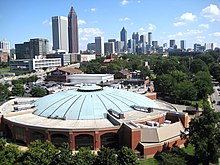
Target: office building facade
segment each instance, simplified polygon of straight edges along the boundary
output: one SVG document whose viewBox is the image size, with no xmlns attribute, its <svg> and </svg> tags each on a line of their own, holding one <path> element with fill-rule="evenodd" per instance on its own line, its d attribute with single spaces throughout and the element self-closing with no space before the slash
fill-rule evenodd
<svg viewBox="0 0 220 165">
<path fill-rule="evenodd" d="M 52 17 L 52 27 L 53 43 L 53 50 L 65 50 L 67 52 L 69 51 L 68 40 L 68 19 L 66 17 L 60 16 L 56 16 Z"/>
<path fill-rule="evenodd" d="M 170 40 L 170 48 L 174 48 L 175 42 L 175 40 Z"/>
<path fill-rule="evenodd" d="M 151 46 L 152 44 L 152 32 L 148 32 L 148 45 Z"/>
<path fill-rule="evenodd" d="M 127 32 L 124 27 L 123 27 L 120 33 L 120 41 L 123 41 L 124 43 L 123 51 L 127 51 Z"/>
<path fill-rule="evenodd" d="M 69 48 L 69 53 L 78 53 L 79 51 L 78 33 L 78 28 L 77 15 L 73 7 L 74 6 L 72 6 L 68 16 L 68 32 Z"/>
<path fill-rule="evenodd" d="M 97 55 L 104 55 L 104 38 L 100 36 L 99 37 L 95 37 L 95 44 L 96 50 L 95 50 Z"/>
<path fill-rule="evenodd" d="M 0 41 L 0 52 L 5 52 L 10 54 L 10 43 L 6 41 Z"/>
<path fill-rule="evenodd" d="M 180 46 L 181 50 L 186 50 L 186 41 L 185 40 L 181 40 L 180 42 Z"/>
<path fill-rule="evenodd" d="M 47 39 L 37 38 L 35 39 L 30 39 L 30 41 L 29 42 L 25 42 L 22 44 L 15 44 L 15 47 L 16 59 L 31 59 L 36 57 L 37 56 L 44 56 L 48 53 L 49 49 L 49 41 Z"/>
<path fill-rule="evenodd" d="M 105 54 L 114 54 L 115 52 L 115 47 L 114 42 L 105 42 L 104 45 L 104 50 Z"/>
</svg>

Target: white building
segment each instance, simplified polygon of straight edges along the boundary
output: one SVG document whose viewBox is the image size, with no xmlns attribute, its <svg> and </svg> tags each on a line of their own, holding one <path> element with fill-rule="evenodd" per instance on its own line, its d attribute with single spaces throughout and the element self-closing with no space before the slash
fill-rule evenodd
<svg viewBox="0 0 220 165">
<path fill-rule="evenodd" d="M 95 37 L 95 46 L 96 50 L 95 50 L 97 55 L 104 55 L 104 38 L 99 36 L 100 37 Z"/>
<path fill-rule="evenodd" d="M 105 83 L 105 82 L 109 82 L 114 80 L 114 75 L 112 74 L 75 74 L 73 75 L 69 75 L 68 79 L 69 81 L 70 82 L 74 84 L 82 84 L 80 83 L 87 84 L 98 84 L 102 82 Z"/>
<path fill-rule="evenodd" d="M 216 44 L 214 43 L 205 43 L 205 50 L 214 50 L 216 46 Z"/>
<path fill-rule="evenodd" d="M 0 50 L 1 52 L 5 52 L 10 54 L 10 43 L 6 41 L 0 41 Z"/>
<path fill-rule="evenodd" d="M 67 17 L 59 16 L 56 16 L 52 17 L 52 27 L 53 43 L 53 50 L 59 50 L 57 49 L 65 50 L 67 52 L 69 51 L 68 40 L 68 21 Z"/>
</svg>

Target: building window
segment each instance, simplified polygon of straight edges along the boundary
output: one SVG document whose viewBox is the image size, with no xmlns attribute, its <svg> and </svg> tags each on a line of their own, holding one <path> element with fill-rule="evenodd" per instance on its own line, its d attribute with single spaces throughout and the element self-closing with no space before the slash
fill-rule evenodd
<svg viewBox="0 0 220 165">
<path fill-rule="evenodd" d="M 31 135 L 31 140 L 33 141 L 37 140 L 41 140 L 42 142 L 46 140 L 45 135 L 39 132 L 33 132 Z"/>
<path fill-rule="evenodd" d="M 101 147 L 106 147 L 118 149 L 119 147 L 119 138 L 117 133 L 116 133 L 110 132 L 112 133 L 108 133 L 101 135 Z"/>
<path fill-rule="evenodd" d="M 92 150 L 94 149 L 94 137 L 92 135 L 84 134 L 80 134 L 82 135 L 77 135 L 75 138 L 75 149 L 78 150 L 82 147 L 86 147 Z"/>
<path fill-rule="evenodd" d="M 58 147 L 62 146 L 63 143 L 69 143 L 69 137 L 65 136 L 67 135 L 59 134 L 55 134 L 51 135 L 51 141 L 54 145 Z"/>
</svg>

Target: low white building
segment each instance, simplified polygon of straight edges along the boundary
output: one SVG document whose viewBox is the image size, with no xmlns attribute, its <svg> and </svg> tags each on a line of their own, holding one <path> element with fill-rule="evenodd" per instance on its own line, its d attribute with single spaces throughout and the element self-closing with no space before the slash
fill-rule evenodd
<svg viewBox="0 0 220 165">
<path fill-rule="evenodd" d="M 44 59 L 33 59 L 33 70 L 36 70 L 46 68 L 51 68 L 61 66 L 61 58 L 54 58 L 46 59 L 42 58 Z"/>
<path fill-rule="evenodd" d="M 76 74 L 72 75 L 69 75 L 68 79 L 70 83 L 77 84 L 82 84 L 80 83 L 87 84 L 98 84 L 102 82 L 105 83 L 105 82 L 109 82 L 114 80 L 114 75 L 112 74 Z"/>
</svg>

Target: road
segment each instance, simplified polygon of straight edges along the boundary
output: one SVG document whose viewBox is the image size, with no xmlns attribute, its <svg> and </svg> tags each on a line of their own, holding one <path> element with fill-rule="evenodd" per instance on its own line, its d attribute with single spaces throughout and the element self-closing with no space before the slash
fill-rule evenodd
<svg viewBox="0 0 220 165">
<path fill-rule="evenodd" d="M 213 90 L 214 88 L 214 92 L 211 96 L 212 100 L 215 100 L 215 103 L 213 105 L 214 109 L 219 112 L 220 112 L 220 96 L 219 95 L 220 91 L 216 90 L 219 89 L 220 89 L 220 86 L 214 86 Z"/>
</svg>

